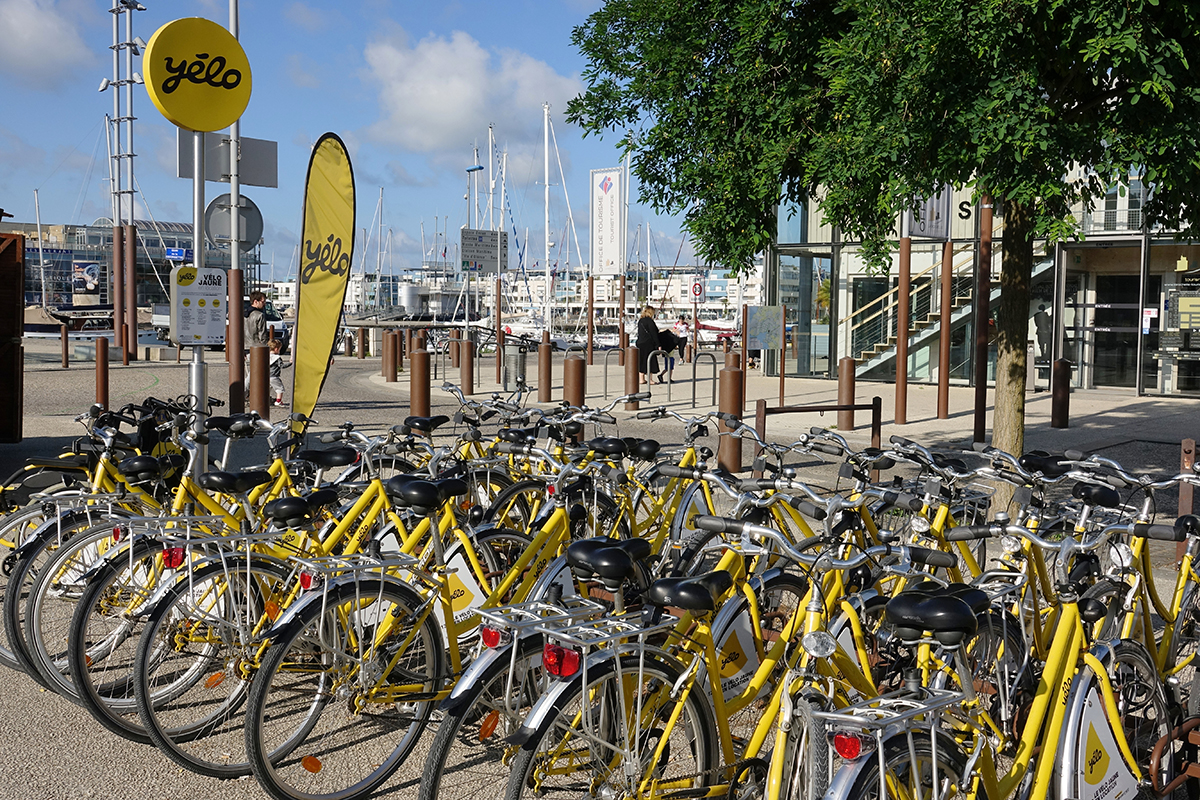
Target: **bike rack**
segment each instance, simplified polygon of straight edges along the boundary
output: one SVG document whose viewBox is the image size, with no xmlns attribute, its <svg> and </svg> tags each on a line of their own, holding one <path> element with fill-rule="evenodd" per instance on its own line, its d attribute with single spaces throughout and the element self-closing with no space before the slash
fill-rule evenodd
<svg viewBox="0 0 1200 800">
<path fill-rule="evenodd" d="M 445 340 L 434 345 L 434 352 L 436 357 L 433 364 L 433 380 L 438 380 L 438 365 L 440 362 L 444 379 L 448 377 L 446 362 L 449 351 L 449 340 Z"/>
<path fill-rule="evenodd" d="M 604 398 L 607 399 L 609 395 L 608 385 L 609 363 L 610 356 L 615 355 L 620 356 L 621 350 L 619 347 L 615 347 L 606 351 L 604 358 Z"/>
<path fill-rule="evenodd" d="M 660 348 L 650 352 L 647 358 L 647 381 L 653 373 L 652 366 L 654 358 L 661 354 L 664 367 L 663 371 L 667 372 L 670 356 L 667 352 Z M 667 386 L 668 402 L 672 402 L 672 378 L 668 376 Z"/>
<path fill-rule="evenodd" d="M 693 362 L 692 409 L 697 406 L 696 395 L 696 386 L 698 382 L 697 374 L 701 358 L 706 358 L 710 360 L 712 365 L 712 373 L 711 377 L 712 393 L 711 405 L 716 405 L 717 399 L 717 374 L 718 374 L 716 354 L 708 352 L 695 352 Z"/>
</svg>

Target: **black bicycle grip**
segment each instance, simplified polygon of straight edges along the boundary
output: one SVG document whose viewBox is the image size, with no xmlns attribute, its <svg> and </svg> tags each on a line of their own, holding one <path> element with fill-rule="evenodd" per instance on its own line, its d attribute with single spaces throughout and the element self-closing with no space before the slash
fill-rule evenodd
<svg viewBox="0 0 1200 800">
<path fill-rule="evenodd" d="M 957 557 L 953 554 L 938 550 L 916 546 L 909 546 L 909 551 L 912 561 L 934 567 L 951 568 L 958 564 Z"/>
<path fill-rule="evenodd" d="M 804 500 L 800 498 L 794 497 L 787 501 L 799 512 L 818 521 L 822 521 L 826 519 L 828 514 L 826 509 L 808 500 Z"/>
<path fill-rule="evenodd" d="M 1158 524 L 1134 523 L 1132 531 L 1134 536 L 1152 539 L 1160 541 L 1173 541 L 1177 542 L 1185 540 L 1187 535 L 1187 526 Z"/>
<path fill-rule="evenodd" d="M 945 535 L 945 539 L 950 542 L 980 540 L 990 538 L 1001 533 L 1000 526 L 989 524 L 982 525 L 967 525 L 957 526 L 949 530 Z"/>
<path fill-rule="evenodd" d="M 741 535 L 746 523 L 740 520 L 707 515 L 698 515 L 692 519 L 695 527 L 710 532 Z"/>
<path fill-rule="evenodd" d="M 716 415 L 717 418 L 728 423 L 740 423 L 740 419 L 737 415 L 727 412 L 717 412 Z"/>
<path fill-rule="evenodd" d="M 749 478 L 738 481 L 737 487 L 741 491 L 759 491 L 772 490 L 776 489 L 776 480 L 773 478 Z"/>
<path fill-rule="evenodd" d="M 642 391 L 632 394 L 631 398 L 636 401 L 647 400 L 651 398 L 652 394 L 650 391 Z"/>
<path fill-rule="evenodd" d="M 924 506 L 922 499 L 912 494 L 905 492 L 898 492 L 887 490 L 883 492 L 883 498 L 885 502 L 891 505 L 902 507 L 914 512 L 919 512 Z"/>
<path fill-rule="evenodd" d="M 494 445 L 495 452 L 514 455 L 528 455 L 531 451 L 532 445 L 510 442 L 499 442 Z"/>
<path fill-rule="evenodd" d="M 319 437 L 319 441 L 323 443 L 334 443 L 340 441 L 343 437 L 341 432 L 328 432 L 323 434 Z"/>
<path fill-rule="evenodd" d="M 482 440 L 482 432 L 477 428 L 471 428 L 470 430 L 466 431 L 462 437 L 464 441 L 475 442 Z"/>
<path fill-rule="evenodd" d="M 1073 449 L 1069 449 L 1064 452 L 1063 459 L 1070 461 L 1083 461 L 1087 458 L 1086 454 L 1081 451 Z"/>
<path fill-rule="evenodd" d="M 602 475 L 618 484 L 624 484 L 628 482 L 628 475 L 619 467 L 613 466 L 609 466 L 602 469 Z"/>
<path fill-rule="evenodd" d="M 839 445 L 820 442 L 810 442 L 810 448 L 816 451 L 835 456 L 840 456 L 844 454 L 843 450 Z"/>
<path fill-rule="evenodd" d="M 810 434 L 816 436 L 822 436 L 828 433 L 827 429 L 816 426 L 812 426 L 810 429 Z"/>
<path fill-rule="evenodd" d="M 665 411 L 665 407 L 661 407 L 659 408 L 651 409 L 638 412 L 635 416 L 636 419 L 648 419 L 656 417 L 660 415 Z"/>
<path fill-rule="evenodd" d="M 898 435 L 892 435 L 889 440 L 892 443 L 904 447 L 913 446 L 914 442 Z"/>
<path fill-rule="evenodd" d="M 659 475 L 669 478 L 685 478 L 695 480 L 699 480 L 703 474 L 701 470 L 694 468 L 680 466 L 672 464 L 663 464 L 658 467 Z"/>
<path fill-rule="evenodd" d="M 613 425 L 617 424 L 617 419 L 610 414 L 604 413 L 598 413 L 595 418 L 596 422 L 603 424 L 608 424 Z"/>
</svg>

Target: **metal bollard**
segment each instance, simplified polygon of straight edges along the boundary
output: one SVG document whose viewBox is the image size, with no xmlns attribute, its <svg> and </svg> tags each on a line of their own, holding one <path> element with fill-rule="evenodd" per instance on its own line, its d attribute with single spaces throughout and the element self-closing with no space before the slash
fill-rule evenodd
<svg viewBox="0 0 1200 800">
<path fill-rule="evenodd" d="M 413 328 L 405 328 L 405 339 L 404 350 L 411 358 L 411 354 L 416 349 L 413 345 Z"/>
<path fill-rule="evenodd" d="M 344 337 L 344 356 L 347 358 L 352 357 L 354 348 L 353 337 L 348 335 Z"/>
<path fill-rule="evenodd" d="M 685 350 L 685 361 L 692 364 L 694 360 L 693 355 L 693 344 L 687 344 Z"/>
<path fill-rule="evenodd" d="M 634 394 L 640 392 L 640 374 L 638 370 L 638 360 L 639 354 L 636 346 L 630 346 L 625 349 L 625 395 Z M 639 409 L 640 405 L 638 401 L 632 401 L 625 404 L 624 408 L 628 411 L 635 411 Z"/>
<path fill-rule="evenodd" d="M 420 348 L 411 353 L 410 374 L 410 414 L 418 416 L 428 416 L 430 412 L 430 354 L 424 348 Z"/>
<path fill-rule="evenodd" d="M 625 366 L 626 360 L 626 351 L 629 346 L 629 340 L 628 335 L 623 329 L 619 332 L 618 343 L 618 366 Z"/>
<path fill-rule="evenodd" d="M 392 383 L 397 381 L 397 345 L 398 336 L 395 331 L 385 330 L 382 337 L 382 374 L 385 382 Z"/>
<path fill-rule="evenodd" d="M 62 324 L 60 328 L 62 368 L 66 369 L 70 367 L 69 344 L 68 325 Z"/>
<path fill-rule="evenodd" d="M 543 331 L 541 342 L 538 346 L 538 403 L 545 403 L 551 402 L 552 388 L 552 363 L 553 353 L 548 331 Z"/>
<path fill-rule="evenodd" d="M 564 360 L 564 401 L 575 407 L 581 407 L 585 404 L 586 396 L 586 370 L 587 364 L 586 357 L 582 357 L 577 354 L 572 354 Z"/>
<path fill-rule="evenodd" d="M 495 356 L 496 376 L 496 384 L 502 384 L 503 380 L 503 352 L 506 335 L 502 329 L 496 332 Z"/>
<path fill-rule="evenodd" d="M 719 374 L 719 411 L 734 415 L 740 419 L 742 415 L 742 387 L 744 374 L 740 366 L 740 356 L 734 352 L 727 356 L 726 366 Z M 722 436 L 718 446 L 718 465 L 732 473 L 741 472 L 743 450 L 741 437 Z M 734 428 L 722 420 L 721 424 L 728 431 Z"/>
<path fill-rule="evenodd" d="M 249 349 L 249 407 L 251 411 L 255 411 L 265 420 L 270 420 L 269 365 L 269 348 L 265 346 L 254 346 Z"/>
<path fill-rule="evenodd" d="M 95 402 L 105 409 L 109 408 L 109 343 L 106 337 L 100 337 L 95 340 L 96 363 L 95 368 Z"/>
<path fill-rule="evenodd" d="M 847 356 L 839 360 L 838 377 L 838 405 L 853 405 L 855 401 L 855 370 L 856 364 L 855 359 Z M 854 413 L 851 409 L 837 412 L 837 426 L 840 431 L 854 431 Z"/>
<path fill-rule="evenodd" d="M 122 349 L 122 364 L 127 367 L 130 363 L 130 350 L 135 348 L 137 344 L 130 344 Z M 124 341 L 128 343 L 132 341 L 129 326 L 125 323 L 122 327 L 125 337 Z"/>
<path fill-rule="evenodd" d="M 452 329 L 449 335 L 449 346 L 450 366 L 453 368 L 460 368 L 460 353 L 459 349 L 460 333 L 457 329 Z"/>
<path fill-rule="evenodd" d="M 1051 409 L 1051 427 L 1064 429 L 1069 427 L 1069 405 L 1071 370 L 1071 363 L 1066 359 L 1058 359 L 1053 363 L 1051 381 L 1052 386 Z"/>
<path fill-rule="evenodd" d="M 366 355 L 366 343 L 367 339 L 366 334 L 366 329 L 360 326 L 357 330 L 357 351 L 356 356 L 360 359 L 364 359 Z"/>
<path fill-rule="evenodd" d="M 415 336 L 415 350 L 427 350 L 427 331 L 423 329 L 417 332 Z"/>
<path fill-rule="evenodd" d="M 475 356 L 473 339 L 469 336 L 460 343 L 460 388 L 465 396 L 474 395 L 474 364 Z"/>
</svg>

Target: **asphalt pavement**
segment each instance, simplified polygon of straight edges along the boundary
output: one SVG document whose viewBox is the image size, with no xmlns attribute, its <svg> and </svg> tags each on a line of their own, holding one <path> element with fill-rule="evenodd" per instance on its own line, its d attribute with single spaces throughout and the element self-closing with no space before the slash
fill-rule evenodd
<svg viewBox="0 0 1200 800">
<path fill-rule="evenodd" d="M 0 799 L 51 800 L 161 798 L 240 800 L 265 796 L 251 777 L 223 783 L 181 770 L 150 746 L 130 743 L 100 728 L 86 712 L 15 673 L 3 673 L 4 689 L 0 694 L 0 745 L 9 766 L 0 772 Z M 1028 394 L 1026 447 L 1058 452 L 1072 448 L 1113 457 L 1132 470 L 1174 474 L 1178 470 L 1181 440 L 1200 435 L 1197 400 L 1189 398 L 1136 397 L 1132 392 L 1107 390 L 1072 393 L 1070 428 L 1051 429 L 1049 393 Z M 80 360 L 63 370 L 57 341 L 26 340 L 26 368 L 24 376 L 24 440 L 16 444 L 0 444 L 0 471 L 11 474 L 31 455 L 55 455 L 84 429 L 72 419 L 87 409 L 95 397 L 94 364 Z M 409 414 L 409 374 L 404 372 L 396 383 L 385 383 L 380 374 L 380 360 L 336 357 L 314 416 L 321 422 L 318 431 L 350 420 L 365 432 L 382 432 Z M 951 387 L 949 420 L 936 419 L 936 386 L 909 386 L 908 425 L 894 425 L 895 396 L 893 384 L 859 383 L 856 400 L 867 403 L 875 395 L 882 397 L 884 441 L 896 433 L 940 450 L 969 449 L 973 427 L 973 388 Z M 110 404 L 115 407 L 149 397 L 170 398 L 188 393 L 188 364 L 174 362 L 174 350 L 166 350 L 167 361 L 113 363 L 110 372 Z M 687 417 L 712 409 L 711 366 L 702 364 L 695 386 L 697 405 L 692 408 L 693 367 L 680 364 L 675 371 L 675 383 L 651 386 L 653 397 L 641 409 L 664 405 Z M 791 378 L 786 381 L 784 403 L 789 406 L 836 403 L 838 389 L 833 381 Z M 835 425 L 836 414 L 799 413 L 769 417 L 767 432 L 772 441 L 791 442 L 813 425 Z M 679 442 L 682 428 L 677 422 L 640 420 L 618 407 L 619 434 Z M 438 373 L 431 392 L 432 413 L 454 414 L 458 407 L 451 396 L 437 388 L 445 378 L 458 383 L 459 371 L 434 358 Z M 416 780 L 424 760 L 422 748 L 385 791 L 384 797 L 416 797 Z M 751 371 L 747 389 L 749 416 L 758 397 L 779 406 L 779 382 Z M 228 368 L 221 353 L 208 352 L 210 395 L 227 397 Z M 587 404 L 605 406 L 603 354 L 598 352 L 587 378 Z M 482 395 L 498 390 L 494 359 L 480 358 L 477 383 Z M 869 414 L 858 412 L 854 431 L 842 431 L 855 447 L 869 443 Z M 263 442 L 251 442 L 235 457 L 238 464 L 252 464 L 266 457 Z M 607 370 L 610 401 L 623 388 L 623 373 L 612 357 Z M 806 467 L 814 482 L 829 485 L 834 478 L 832 465 Z M 553 401 L 562 400 L 561 354 L 553 365 Z M 1174 517 L 1174 497 L 1160 499 L 1161 517 Z M 537 363 L 531 353 L 528 364 L 529 383 L 537 385 Z M 1168 567 L 1174 556 L 1164 547 L 1154 561 Z M 498 767 L 497 796 L 504 783 Z M 746 445 L 744 464 L 752 458 Z M 716 450 L 715 435 L 707 443 Z"/>
</svg>

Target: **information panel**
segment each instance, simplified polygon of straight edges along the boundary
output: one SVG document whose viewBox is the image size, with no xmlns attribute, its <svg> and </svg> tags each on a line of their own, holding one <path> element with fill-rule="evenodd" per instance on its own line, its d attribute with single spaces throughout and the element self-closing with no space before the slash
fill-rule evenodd
<svg viewBox="0 0 1200 800">
<path fill-rule="evenodd" d="M 189 265 L 174 268 L 171 272 L 171 313 L 170 336 L 172 341 L 182 346 L 224 345 L 225 341 L 227 317 L 227 299 L 226 271 L 216 268 L 197 268 Z"/>
</svg>

